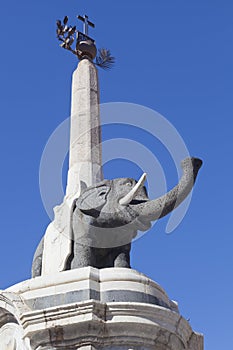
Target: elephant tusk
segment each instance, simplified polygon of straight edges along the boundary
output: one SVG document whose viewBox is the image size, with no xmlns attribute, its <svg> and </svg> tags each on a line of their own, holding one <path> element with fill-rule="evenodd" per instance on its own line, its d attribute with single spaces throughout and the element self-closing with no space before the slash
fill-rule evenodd
<svg viewBox="0 0 233 350">
<path fill-rule="evenodd" d="M 146 179 L 147 175 L 145 172 L 141 177 L 139 181 L 137 183 L 127 195 L 120 199 L 119 203 L 124 206 L 129 204 L 135 197 L 138 192 L 144 184 L 144 183 Z"/>
</svg>

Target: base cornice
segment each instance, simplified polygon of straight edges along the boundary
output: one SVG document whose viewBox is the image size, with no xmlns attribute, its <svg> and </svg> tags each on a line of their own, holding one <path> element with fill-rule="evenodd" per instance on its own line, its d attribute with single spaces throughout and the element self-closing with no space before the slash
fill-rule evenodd
<svg viewBox="0 0 233 350">
<path fill-rule="evenodd" d="M 11 287 L 0 293 L 0 350 L 12 349 L 23 350 L 162 350 L 203 350 L 203 337 L 193 331 L 189 323 L 179 313 L 177 304 L 169 299 L 166 293 L 158 284 L 142 274 L 134 270 L 123 268 L 112 268 L 99 270 L 90 267 L 70 271 L 66 271 L 57 275 L 41 277 L 26 281 Z"/>
</svg>

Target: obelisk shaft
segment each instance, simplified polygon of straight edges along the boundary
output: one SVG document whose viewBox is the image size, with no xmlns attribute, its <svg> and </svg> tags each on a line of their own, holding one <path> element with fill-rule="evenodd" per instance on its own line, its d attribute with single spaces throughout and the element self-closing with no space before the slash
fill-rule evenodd
<svg viewBox="0 0 233 350">
<path fill-rule="evenodd" d="M 80 183 L 83 182 L 88 186 L 92 185 L 102 180 L 102 158 L 101 135 L 100 121 L 99 102 L 98 72 L 94 64 L 88 59 L 84 59 L 79 62 L 78 67 L 73 73 L 72 90 L 71 116 L 70 141 L 69 168 L 66 196 L 80 195 Z"/>
<path fill-rule="evenodd" d="M 86 186 L 90 186 L 102 180 L 102 158 L 101 135 L 99 105 L 99 98 L 98 75 L 97 70 L 92 62 L 88 59 L 82 59 L 73 74 L 72 89 L 72 101 L 71 105 L 69 167 L 66 192 L 66 195 L 62 204 L 54 208 L 55 215 L 54 220 L 48 227 L 44 239 L 44 248 L 42 266 L 42 275 L 48 275 L 65 270 L 67 260 L 71 253 L 72 243 L 72 233 L 71 220 L 72 206 L 75 199 L 79 197 L 81 191 L 82 181 Z"/>
</svg>

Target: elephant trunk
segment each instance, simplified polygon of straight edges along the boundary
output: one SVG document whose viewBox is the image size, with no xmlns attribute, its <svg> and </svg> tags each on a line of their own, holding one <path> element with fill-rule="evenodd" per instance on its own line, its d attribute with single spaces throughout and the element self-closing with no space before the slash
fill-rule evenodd
<svg viewBox="0 0 233 350">
<path fill-rule="evenodd" d="M 179 206 L 182 202 L 188 195 L 191 191 L 196 179 L 199 170 L 202 165 L 202 161 L 197 158 L 185 158 L 181 163 L 183 174 L 177 186 L 176 186 L 170 191 L 166 194 L 154 200 L 132 206 L 134 211 L 136 211 L 140 218 L 145 218 L 146 220 L 153 221 L 163 217 L 168 214 L 174 209 Z"/>
</svg>

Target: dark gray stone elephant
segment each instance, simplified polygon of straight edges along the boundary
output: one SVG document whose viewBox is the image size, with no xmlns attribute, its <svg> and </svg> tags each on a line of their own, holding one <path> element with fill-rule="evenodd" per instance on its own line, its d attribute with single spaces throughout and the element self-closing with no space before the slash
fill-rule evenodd
<svg viewBox="0 0 233 350">
<path fill-rule="evenodd" d="M 66 269 L 73 269 L 88 266 L 92 266 L 97 268 L 114 267 L 125 267 L 130 268 L 130 257 L 131 241 L 136 235 L 138 230 L 145 231 L 151 227 L 151 221 L 161 218 L 169 213 L 179 205 L 187 196 L 191 191 L 202 163 L 201 159 L 195 158 L 187 158 L 181 162 L 183 174 L 178 184 L 169 192 L 163 196 L 154 200 L 149 200 L 146 189 L 143 185 L 146 177 L 145 173 L 138 182 L 130 178 L 122 178 L 110 180 L 105 180 L 93 186 L 83 190 L 79 198 L 74 202 L 72 220 L 72 252 L 67 261 L 67 265 Z M 33 277 L 37 276 L 41 274 L 41 264 L 43 252 L 43 239 L 35 254 L 32 271 Z"/>
</svg>

